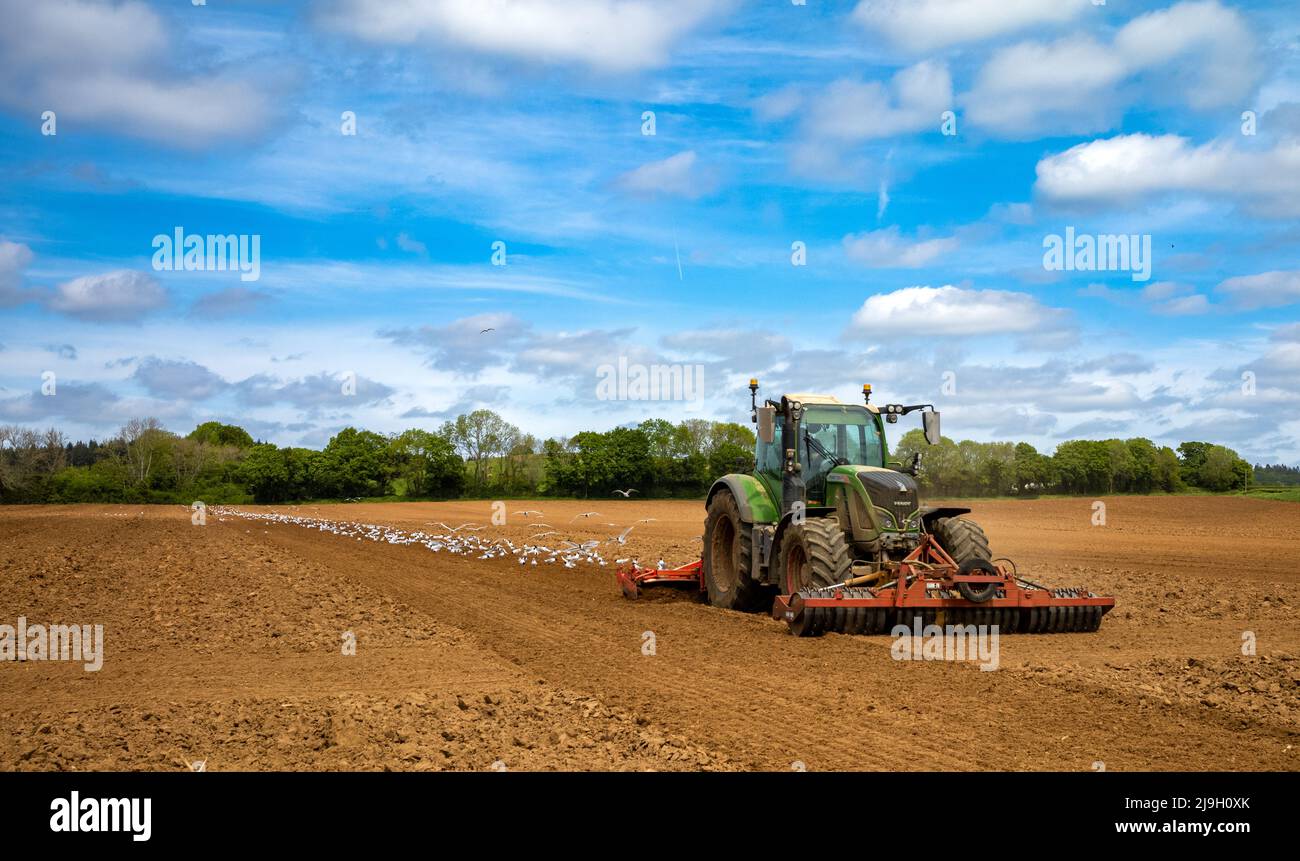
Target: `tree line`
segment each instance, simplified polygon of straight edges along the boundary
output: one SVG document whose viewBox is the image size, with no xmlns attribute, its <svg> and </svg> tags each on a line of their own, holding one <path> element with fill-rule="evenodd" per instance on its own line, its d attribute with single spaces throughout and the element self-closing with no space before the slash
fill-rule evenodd
<svg viewBox="0 0 1300 861">
<path fill-rule="evenodd" d="M 1229 448 L 1205 442 L 1184 442 L 1175 449 L 1144 439 L 1074 440 L 1060 443 L 1052 455 L 1044 455 L 1027 443 L 954 441 L 944 436 L 938 445 L 928 446 L 921 430 L 912 430 L 900 437 L 894 456 L 899 463 L 909 463 L 916 451 L 922 454 L 922 469 L 917 479 L 922 490 L 930 495 L 967 497 L 1054 494 L 1176 493 L 1195 488 L 1221 493 L 1255 484 L 1252 466 Z"/>
<path fill-rule="evenodd" d="M 59 430 L 40 431 L 14 426 L 0 427 L 0 503 L 102 502 L 210 504 L 397 497 L 406 499 L 497 498 L 527 496 L 608 497 L 616 490 L 635 490 L 640 497 L 700 498 L 720 474 L 752 471 L 755 436 L 749 427 L 731 422 L 646 420 L 635 426 L 539 440 L 488 409 L 463 414 L 433 430 L 415 428 L 387 435 L 348 426 L 337 433 L 319 450 L 260 442 L 236 425 L 207 421 L 183 437 L 167 430 L 154 418 L 131 420 L 111 439 L 69 442 Z M 981 496 L 1177 492 L 1192 488 L 1221 492 L 1259 483 L 1252 467 L 1229 448 L 1204 442 L 1185 442 L 1175 450 L 1144 439 L 1063 442 L 1048 456 L 1027 443 L 955 441 L 945 437 L 936 447 L 927 445 L 920 430 L 901 436 L 890 458 L 905 466 L 918 450 L 924 459 L 917 481 L 930 496 Z M 1296 468 L 1269 466 L 1268 473 L 1277 484 L 1300 474 Z"/>
</svg>

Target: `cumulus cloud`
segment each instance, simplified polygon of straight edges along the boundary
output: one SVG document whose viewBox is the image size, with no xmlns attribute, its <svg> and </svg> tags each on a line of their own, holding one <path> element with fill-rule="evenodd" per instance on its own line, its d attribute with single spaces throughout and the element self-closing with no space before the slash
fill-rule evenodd
<svg viewBox="0 0 1300 861">
<path fill-rule="evenodd" d="M 312 411 L 324 408 L 341 408 L 356 405 L 369 405 L 381 402 L 393 395 L 396 390 L 382 383 L 358 374 L 355 378 L 355 394 L 346 394 L 343 387 L 348 380 L 345 374 L 323 372 L 298 379 L 285 381 L 266 374 L 257 374 L 233 385 L 240 400 L 251 406 L 268 406 L 283 403 L 301 410 Z"/>
<path fill-rule="evenodd" d="M 777 120 L 799 116 L 799 139 L 795 145 L 795 164 L 809 172 L 824 172 L 841 159 L 845 148 L 867 141 L 940 128 L 942 113 L 954 107 L 951 76 L 945 64 L 931 61 L 924 61 L 898 71 L 888 82 L 843 78 L 818 91 L 791 85 L 761 98 L 754 105 L 755 115 L 764 120 Z"/>
<path fill-rule="evenodd" d="M 1142 356 L 1131 353 L 1118 353 L 1105 355 L 1077 363 L 1075 370 L 1081 373 L 1103 372 L 1115 375 L 1130 375 L 1150 373 L 1156 367 L 1152 361 Z"/>
<path fill-rule="evenodd" d="M 852 13 L 853 20 L 866 27 L 882 33 L 894 43 L 908 50 L 920 52 L 997 37 L 1035 27 L 1063 24 L 1073 20 L 1092 5 L 1091 0 L 861 0 Z"/>
<path fill-rule="evenodd" d="M 70 121 L 97 125 L 108 130 L 163 142 L 190 146 L 246 136 L 263 127 L 270 114 L 266 80 L 256 85 L 221 72 L 203 74 L 190 72 L 172 57 L 173 34 L 168 32 L 160 15 L 139 1 L 114 4 L 84 0 L 46 0 L 37 4 L 18 0 L 0 0 L 0 16 L 7 22 L 0 30 L 0 103 L 27 112 L 55 111 L 60 124 Z"/>
<path fill-rule="evenodd" d="M 947 285 L 942 287 L 916 286 L 871 296 L 853 316 L 851 331 L 876 337 L 914 337 L 919 331 L 931 336 L 968 336 L 1041 333 L 1044 329 L 1059 328 L 1067 324 L 1065 312 L 1042 305 L 1031 295 L 1009 291 L 965 289 Z"/>
<path fill-rule="evenodd" d="M 51 344 L 45 346 L 45 350 L 63 359 L 76 360 L 78 356 L 78 352 L 75 346 L 70 344 Z"/>
<path fill-rule="evenodd" d="M 1178 135 L 1150 135 L 1138 133 L 1091 141 L 1040 160 L 1036 167 L 1035 191 L 1053 201 L 1077 204 L 1128 204 L 1156 195 L 1172 193 L 1204 194 L 1228 199 L 1251 211 L 1283 218 L 1300 214 L 1300 141 L 1284 142 L 1269 150 L 1246 150 L 1221 140 L 1197 146 Z"/>
<path fill-rule="evenodd" d="M 1284 306 L 1300 302 L 1300 270 L 1279 270 L 1244 276 L 1239 276 L 1226 279 L 1217 286 L 1216 291 L 1227 297 L 1231 303 L 1240 308 L 1249 310 Z"/>
<path fill-rule="evenodd" d="M 727 4 L 711 0 L 541 0 L 479 0 L 470 4 L 456 0 L 336 0 L 319 18 L 325 26 L 377 44 L 402 45 L 425 43 L 456 46 L 485 54 L 545 63 L 580 64 L 602 71 L 624 72 L 657 67 L 665 63 L 674 44 Z"/>
<path fill-rule="evenodd" d="M 1102 299 L 1115 304 L 1131 308 L 1145 309 L 1164 316 L 1184 316 L 1208 313 L 1212 308 L 1207 296 L 1196 292 L 1193 286 L 1171 281 L 1152 282 L 1139 291 L 1112 288 L 1100 283 L 1092 283 L 1077 293 L 1082 296 Z"/>
<path fill-rule="evenodd" d="M 697 198 L 711 191 L 714 184 L 712 179 L 697 169 L 697 154 L 693 151 L 685 151 L 664 159 L 647 163 L 623 174 L 614 181 L 614 186 L 624 192 L 644 196 L 666 195 L 691 199 Z"/>
<path fill-rule="evenodd" d="M 151 274 L 130 270 L 119 270 L 99 275 L 84 276 L 61 284 L 45 299 L 46 306 L 52 310 L 83 320 L 102 322 L 134 321 L 167 304 L 166 292 Z"/>
<path fill-rule="evenodd" d="M 659 341 L 664 347 L 696 356 L 715 356 L 727 359 L 749 359 L 755 355 L 777 355 L 791 350 L 791 341 L 784 336 L 766 332 L 725 328 L 687 330 L 663 336 Z"/>
<path fill-rule="evenodd" d="M 938 129 L 943 111 L 953 107 L 951 78 L 947 67 L 941 63 L 926 61 L 903 69 L 896 73 L 887 85 L 878 81 L 838 80 L 809 101 L 805 122 L 805 132 L 817 138 L 851 143 L 918 131 Z"/>
<path fill-rule="evenodd" d="M 37 391 L 13 397 L 0 399 L 0 420 L 12 422 L 34 422 L 57 418 L 100 425 L 116 423 L 124 413 L 121 399 L 104 385 L 97 383 L 58 382 L 55 396 L 47 396 Z"/>
<path fill-rule="evenodd" d="M 0 239 L 0 308 L 13 306 L 29 301 L 31 297 L 29 291 L 23 289 L 22 282 L 25 270 L 30 264 L 34 256 L 27 245 Z"/>
<path fill-rule="evenodd" d="M 1179 103 L 1202 110 L 1243 104 L 1257 82 L 1259 69 L 1254 57 L 1254 38 L 1240 13 L 1213 0 L 1185 2 L 1135 18 L 1118 31 L 1109 44 L 1079 33 L 1051 42 L 1024 42 L 1000 50 L 981 68 L 973 87 L 962 99 L 970 122 L 1011 137 L 1031 138 L 1043 130 L 1056 134 L 1093 132 L 1110 126 L 1137 95 L 1144 82 L 1155 98 L 1178 93 Z"/>
<path fill-rule="evenodd" d="M 205 367 L 192 361 L 166 360 L 150 356 L 138 365 L 132 379 L 140 383 L 151 395 L 163 399 L 183 401 L 202 401 L 221 393 L 229 388 L 229 383 Z"/>
<path fill-rule="evenodd" d="M 431 367 L 473 376 L 488 366 L 502 363 L 504 355 L 511 350 L 528 334 L 531 326 L 516 316 L 506 313 L 488 313 L 459 319 L 443 326 L 424 326 L 382 330 L 377 334 L 395 344 L 414 348 L 426 354 Z"/>
<path fill-rule="evenodd" d="M 270 295 L 265 292 L 241 287 L 232 287 L 206 294 L 195 301 L 189 312 L 191 317 L 200 318 L 229 317 L 254 313 L 272 301 Z"/>
<path fill-rule="evenodd" d="M 790 159 L 793 169 L 800 174 L 841 180 L 858 179 L 880 166 L 854 155 L 853 149 L 865 143 L 923 131 L 938 131 L 943 121 L 943 112 L 954 108 L 952 82 L 948 67 L 941 62 L 924 61 L 897 71 L 888 82 L 844 77 L 819 90 L 794 84 L 756 100 L 753 107 L 756 117 L 767 121 L 797 118 L 798 127 L 791 145 Z"/>
<path fill-rule="evenodd" d="M 877 268 L 915 268 L 923 266 L 956 250 L 961 243 L 954 237 L 906 240 L 895 225 L 881 230 L 847 235 L 843 240 L 846 255 L 853 260 Z"/>
</svg>

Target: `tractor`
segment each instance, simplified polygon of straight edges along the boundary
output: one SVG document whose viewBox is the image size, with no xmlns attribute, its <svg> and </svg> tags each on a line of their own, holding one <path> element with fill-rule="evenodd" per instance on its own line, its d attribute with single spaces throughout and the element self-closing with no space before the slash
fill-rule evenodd
<svg viewBox="0 0 1300 861">
<path fill-rule="evenodd" d="M 791 394 L 757 404 L 758 380 L 750 380 L 752 418 L 757 427 L 754 473 L 724 475 L 714 483 L 707 497 L 702 574 L 709 601 L 715 606 L 741 610 L 766 608 L 775 593 L 790 594 L 843 582 L 854 571 L 878 570 L 883 563 L 902 560 L 919 547 L 924 535 L 933 535 L 958 565 L 974 560 L 991 562 L 988 540 L 977 522 L 957 518 L 970 508 L 921 506 L 916 478 L 922 462 L 919 451 L 908 466 L 889 462 L 884 426 L 921 409 L 926 442 L 937 445 L 940 438 L 940 415 L 931 404 L 874 406 L 870 404 L 871 386 L 863 386 L 864 404 L 847 404 L 830 395 Z"/>
<path fill-rule="evenodd" d="M 931 446 L 940 442 L 940 413 L 930 404 L 872 406 L 870 385 L 864 385 L 862 405 L 846 403 L 831 395 L 789 394 L 758 404 L 758 380 L 750 380 L 751 408 L 757 431 L 754 472 L 728 474 L 716 480 L 707 495 L 702 559 L 674 569 L 626 568 L 615 573 L 625 595 L 635 599 L 642 587 L 665 584 L 696 586 L 713 606 L 735 610 L 770 610 L 773 616 L 788 623 L 792 632 L 803 637 L 827 632 L 878 633 L 917 620 L 923 625 L 952 623 L 997 625 L 1003 632 L 1095 631 L 1115 601 L 1080 588 L 1051 589 L 1020 577 L 1013 562 L 993 559 L 985 532 L 962 507 L 921 505 L 916 479 L 923 459 L 918 451 L 907 465 L 889 462 L 884 426 L 920 410 L 925 439 Z"/>
</svg>

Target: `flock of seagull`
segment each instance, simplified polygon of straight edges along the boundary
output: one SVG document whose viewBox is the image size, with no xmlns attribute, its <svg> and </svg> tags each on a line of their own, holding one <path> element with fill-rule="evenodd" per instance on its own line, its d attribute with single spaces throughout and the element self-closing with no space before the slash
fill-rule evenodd
<svg viewBox="0 0 1300 861">
<path fill-rule="evenodd" d="M 345 537 L 401 545 L 419 544 L 434 552 L 444 552 L 486 560 L 509 557 L 517 559 L 519 565 L 559 564 L 566 568 L 575 568 L 580 562 L 604 566 L 609 563 L 600 549 L 607 545 L 623 546 L 632 530 L 640 523 L 653 522 L 656 518 L 643 518 L 606 540 L 590 540 L 579 543 L 561 539 L 558 548 L 539 543 L 537 539 L 560 534 L 544 523 L 532 523 L 533 528 L 546 527 L 547 531 L 535 533 L 520 545 L 504 537 L 481 537 L 476 534 L 487 527 L 474 523 L 464 523 L 453 527 L 440 521 L 425 524 L 440 527 L 442 531 L 406 530 L 397 527 L 290 514 L 253 512 L 225 506 L 215 506 L 211 512 L 220 522 L 232 518 L 299 526 Z M 640 566 L 637 557 L 612 559 L 615 565 L 629 563 Z M 540 511 L 514 512 L 528 517 L 542 515 Z M 589 512 L 572 518 L 599 516 L 599 512 Z M 656 565 L 660 570 L 666 567 L 661 558 Z"/>
</svg>

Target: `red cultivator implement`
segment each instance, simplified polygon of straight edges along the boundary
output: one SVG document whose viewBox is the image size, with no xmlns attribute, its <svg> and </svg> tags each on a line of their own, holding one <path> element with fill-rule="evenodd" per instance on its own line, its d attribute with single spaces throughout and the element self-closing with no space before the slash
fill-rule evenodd
<svg viewBox="0 0 1300 861">
<path fill-rule="evenodd" d="M 922 625 L 997 625 L 1001 633 L 1043 633 L 1096 631 L 1105 615 L 1115 604 L 1114 597 L 1100 597 L 1082 588 L 1050 589 L 1017 576 L 1014 568 L 978 560 L 959 567 L 930 536 L 925 536 L 919 546 L 900 562 L 881 565 L 878 570 L 847 580 L 842 584 L 776 597 L 772 611 L 773 618 L 786 622 L 796 636 L 815 636 L 828 632 L 873 634 L 887 632 L 899 623 L 910 628 L 918 616 Z"/>
<path fill-rule="evenodd" d="M 1098 596 L 1082 588 L 1052 589 L 1017 576 L 1014 567 L 978 560 L 959 566 L 929 535 L 902 561 L 870 565 L 867 572 L 833 585 L 775 597 L 771 616 L 786 623 L 795 636 L 816 636 L 829 632 L 857 634 L 884 634 L 900 623 L 910 629 L 918 617 L 922 625 L 997 625 L 1001 633 L 1090 632 L 1098 629 L 1104 616 L 1115 604 L 1115 598 Z M 665 584 L 687 585 L 703 591 L 701 562 L 695 562 L 673 569 L 661 570 L 632 567 L 619 570 L 616 575 L 626 597 L 636 598 L 641 587 Z"/>
<path fill-rule="evenodd" d="M 634 600 L 638 598 L 642 587 L 668 585 L 691 587 L 698 591 L 704 591 L 702 575 L 702 561 L 697 561 L 672 569 L 660 569 L 632 566 L 616 569 L 616 578 L 625 596 Z"/>
</svg>

